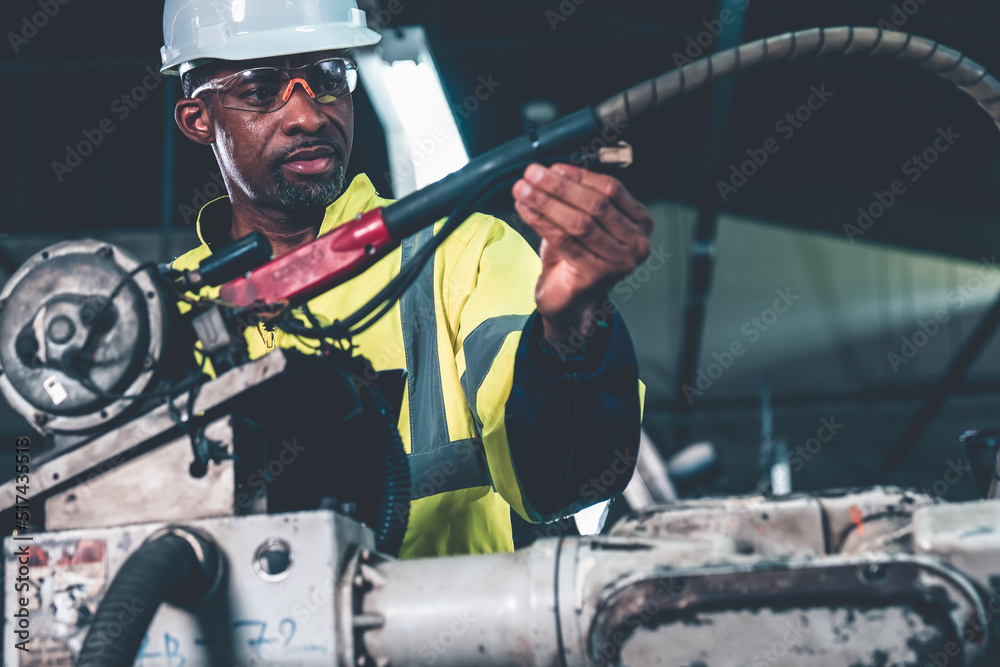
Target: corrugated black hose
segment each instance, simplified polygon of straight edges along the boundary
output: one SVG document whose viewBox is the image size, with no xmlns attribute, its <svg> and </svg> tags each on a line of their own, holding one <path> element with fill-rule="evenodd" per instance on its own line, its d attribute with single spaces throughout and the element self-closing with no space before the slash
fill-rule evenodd
<svg viewBox="0 0 1000 667">
<path fill-rule="evenodd" d="M 370 412 L 383 428 L 382 475 L 382 495 L 378 518 L 378 524 L 375 528 L 376 550 L 388 555 L 397 556 L 407 528 L 410 511 L 411 481 L 409 462 L 396 424 L 395 413 L 376 383 L 372 383 L 360 391 L 365 410 Z"/>
<path fill-rule="evenodd" d="M 187 529 L 170 527 L 147 541 L 126 560 L 110 585 L 91 623 L 76 663 L 78 667 L 129 667 L 133 665 L 146 632 L 161 603 L 168 601 L 181 605 L 192 604 L 205 597 L 215 583 L 219 570 L 219 557 L 213 543 Z"/>
</svg>

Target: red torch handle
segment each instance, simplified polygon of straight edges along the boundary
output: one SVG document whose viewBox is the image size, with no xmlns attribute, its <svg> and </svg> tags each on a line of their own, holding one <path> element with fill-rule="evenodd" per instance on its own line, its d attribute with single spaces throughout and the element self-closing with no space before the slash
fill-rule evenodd
<svg viewBox="0 0 1000 667">
<path fill-rule="evenodd" d="M 221 287 L 220 297 L 238 306 L 249 307 L 256 303 L 278 303 L 284 301 L 297 305 L 354 277 L 396 247 L 385 226 L 382 215 L 382 208 L 376 208 L 299 248 L 258 268 L 246 275 L 231 281 Z"/>
</svg>

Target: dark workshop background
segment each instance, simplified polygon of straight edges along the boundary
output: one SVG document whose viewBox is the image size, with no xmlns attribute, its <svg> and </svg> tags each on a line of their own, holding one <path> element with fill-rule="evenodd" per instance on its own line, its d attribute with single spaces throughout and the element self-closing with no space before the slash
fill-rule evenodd
<svg viewBox="0 0 1000 667">
<path fill-rule="evenodd" d="M 944 388 L 950 399 L 910 449 L 898 450 L 899 440 L 1000 291 L 1000 272 L 992 259 L 1000 249 L 1000 137 L 987 116 L 951 85 L 923 71 L 885 60 L 857 59 L 795 62 L 755 71 L 689 96 L 630 126 L 622 137 L 635 147 L 635 164 L 617 174 L 656 215 L 659 259 L 612 293 L 631 325 L 646 385 L 645 427 L 665 456 L 697 440 L 716 443 L 725 474 L 697 493 L 747 493 L 756 485 L 761 435 L 759 381 L 766 374 L 773 395 L 775 431 L 799 457 L 792 483 L 797 490 L 890 483 L 924 488 L 951 500 L 975 495 L 970 475 L 957 465 L 961 432 L 1000 424 L 1000 355 L 993 336 L 967 377 Z M 29 255 L 60 239 L 90 237 L 111 240 L 145 259 L 168 260 L 194 245 L 193 211 L 217 190 L 213 155 L 184 139 L 172 121 L 179 82 L 150 75 L 159 68 L 162 4 L 119 0 L 8 0 L 0 12 L 5 37 L 0 47 L 0 144 L 6 169 L 0 183 L 0 286 Z M 426 30 L 451 102 L 459 107 L 483 76 L 500 83 L 495 92 L 458 123 L 473 156 L 523 132 L 525 102 L 546 101 L 565 114 L 669 69 L 688 56 L 790 30 L 837 25 L 890 25 L 941 41 L 1000 73 L 1000 5 L 993 0 L 692 0 L 686 3 L 621 0 L 394 0 L 386 29 L 420 23 Z M 390 193 L 384 138 L 363 89 L 356 94 L 357 128 L 350 173 L 367 172 L 382 193 Z M 0 399 L 0 445 L 33 431 Z M 869 210 L 897 180 L 906 188 L 864 229 L 858 227 L 859 209 Z M 745 165 L 771 138 L 779 148 L 754 168 Z M 823 421 L 836 423 L 835 435 L 816 447 Z M 935 162 L 915 171 L 912 158 L 930 150 Z M 800 111 L 815 91 L 827 91 L 817 109 Z M 797 112 L 810 118 L 794 125 L 781 120 Z M 88 155 L 70 156 L 82 142 Z"/>
</svg>

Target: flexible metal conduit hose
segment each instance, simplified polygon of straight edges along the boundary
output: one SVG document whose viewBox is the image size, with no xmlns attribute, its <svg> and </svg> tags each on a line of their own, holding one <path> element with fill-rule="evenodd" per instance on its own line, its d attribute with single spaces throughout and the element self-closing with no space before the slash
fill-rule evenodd
<svg viewBox="0 0 1000 667">
<path fill-rule="evenodd" d="M 980 65 L 954 50 L 931 40 L 901 32 L 870 27 L 815 28 L 782 34 L 737 46 L 697 60 L 641 83 L 608 99 L 595 107 L 581 109 L 480 155 L 460 170 L 386 207 L 382 217 L 393 239 L 401 239 L 445 216 L 456 201 L 478 187 L 489 175 L 519 162 L 543 159 L 567 153 L 586 145 L 607 131 L 618 136 L 622 127 L 640 115 L 724 77 L 741 73 L 765 65 L 810 58 L 861 56 L 887 57 L 919 66 L 945 78 L 969 95 L 1000 125 L 1000 83 Z"/>
<path fill-rule="evenodd" d="M 1000 128 L 1000 83 L 981 66 L 957 51 L 925 38 L 901 32 L 871 27 L 815 28 L 783 34 L 743 44 L 697 60 L 657 77 L 645 81 L 605 101 L 594 110 L 606 128 L 615 128 L 642 114 L 720 78 L 750 70 L 762 65 L 807 58 L 859 56 L 883 56 L 913 64 L 943 77 L 973 98 L 993 119 Z"/>
<path fill-rule="evenodd" d="M 169 601 L 183 605 L 192 604 L 207 596 L 217 581 L 220 568 L 219 555 L 214 543 L 188 529 L 173 527 L 156 532 L 126 560 L 111 583 L 94 616 L 76 663 L 78 667 L 132 667 L 147 629 L 162 602 Z"/>
</svg>

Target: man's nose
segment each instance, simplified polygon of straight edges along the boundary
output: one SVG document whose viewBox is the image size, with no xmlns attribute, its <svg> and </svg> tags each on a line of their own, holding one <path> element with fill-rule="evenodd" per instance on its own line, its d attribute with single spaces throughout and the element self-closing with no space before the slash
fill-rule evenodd
<svg viewBox="0 0 1000 667">
<path fill-rule="evenodd" d="M 329 119 L 323 111 L 320 104 L 315 101 L 315 96 L 305 79 L 297 78 L 290 81 L 282 97 L 285 102 L 284 106 L 280 111 L 284 114 L 283 125 L 284 131 L 289 134 L 294 134 L 299 132 L 312 133 L 319 131 L 329 123 Z M 301 84 L 301 90 L 296 90 L 296 84 Z"/>
</svg>

